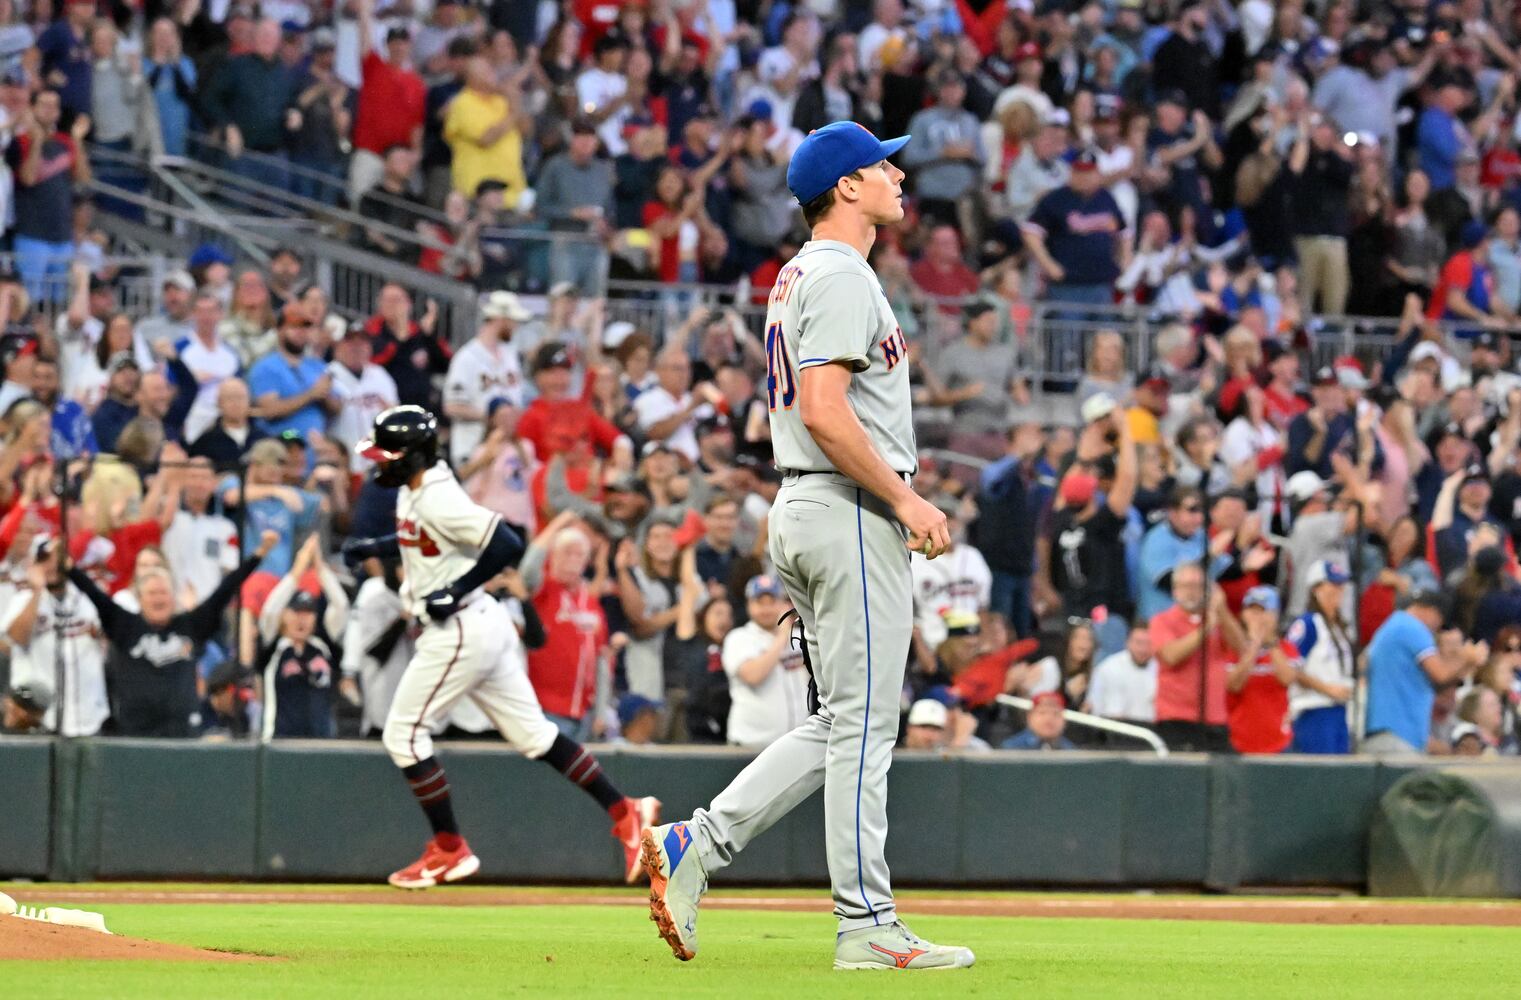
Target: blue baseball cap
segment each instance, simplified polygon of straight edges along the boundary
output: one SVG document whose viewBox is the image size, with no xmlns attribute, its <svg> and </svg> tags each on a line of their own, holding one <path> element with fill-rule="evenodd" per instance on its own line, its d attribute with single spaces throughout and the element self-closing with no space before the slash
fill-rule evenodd
<svg viewBox="0 0 1521 1000">
<path fill-rule="evenodd" d="M 617 707 L 617 712 L 621 726 L 627 726 L 636 719 L 639 714 L 647 710 L 658 711 L 663 709 L 662 703 L 634 693 L 630 693 L 623 696 L 619 701 Z"/>
<path fill-rule="evenodd" d="M 1345 584 L 1350 581 L 1350 574 L 1336 562 L 1329 560 L 1321 560 L 1312 564 L 1307 570 L 1305 583 L 1307 590 L 1315 587 L 1323 583 L 1330 583 L 1338 585 Z"/>
<path fill-rule="evenodd" d="M 745 596 L 747 600 L 753 600 L 763 595 L 781 598 L 785 596 L 785 591 L 780 581 L 773 576 L 763 574 L 750 579 L 745 586 Z"/>
<path fill-rule="evenodd" d="M 880 140 L 864 126 L 852 121 L 839 121 L 810 132 L 793 154 L 787 170 L 787 186 L 801 204 L 807 204 L 834 186 L 840 178 L 888 158 L 900 150 L 912 137 L 906 136 L 885 141 Z"/>
<path fill-rule="evenodd" d="M 1242 603 L 1243 608 L 1256 606 L 1275 613 L 1280 610 L 1280 599 L 1277 590 L 1270 586 L 1260 585 L 1252 588 L 1246 593 Z"/>
</svg>

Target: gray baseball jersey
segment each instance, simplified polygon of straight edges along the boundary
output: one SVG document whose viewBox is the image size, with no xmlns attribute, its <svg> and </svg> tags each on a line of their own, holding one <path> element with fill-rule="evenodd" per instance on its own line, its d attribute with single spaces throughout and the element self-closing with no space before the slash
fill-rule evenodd
<svg viewBox="0 0 1521 1000">
<path fill-rule="evenodd" d="M 820 364 L 844 362 L 855 375 L 848 391 L 849 402 L 887 464 L 898 472 L 911 473 L 917 469 L 917 453 L 912 422 L 907 343 L 877 278 L 857 249 L 836 240 L 809 241 L 779 273 L 769 300 L 766 322 L 767 398 L 776 464 L 781 469 L 801 471 L 834 471 L 834 467 L 805 428 L 797 402 L 799 373 Z"/>
<path fill-rule="evenodd" d="M 840 931 L 892 923 L 896 912 L 885 854 L 887 773 L 898 728 L 899 706 L 913 623 L 912 586 L 905 530 L 886 503 L 835 470 L 800 420 L 797 374 L 815 365 L 843 361 L 854 373 L 847 396 L 885 462 L 902 473 L 916 470 L 906 344 L 877 280 L 858 251 L 840 242 L 810 241 L 780 273 L 770 301 L 767 324 L 768 400 L 777 466 L 804 474 L 786 477 L 769 516 L 771 559 L 803 623 L 820 701 L 819 711 L 768 746 L 707 809 L 699 809 L 692 818 L 693 844 L 709 874 L 725 866 L 747 844 L 823 785 L 825 804 L 825 841 Z"/>
</svg>

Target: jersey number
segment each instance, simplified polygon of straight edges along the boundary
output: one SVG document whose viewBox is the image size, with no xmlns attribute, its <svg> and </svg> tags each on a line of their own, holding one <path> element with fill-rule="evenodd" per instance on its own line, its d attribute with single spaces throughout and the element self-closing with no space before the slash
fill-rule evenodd
<svg viewBox="0 0 1521 1000">
<path fill-rule="evenodd" d="M 398 529 L 397 538 L 399 546 L 417 548 L 423 557 L 437 557 L 442 553 L 437 544 L 424 529 L 411 520 L 403 520 L 398 522 Z"/>
<path fill-rule="evenodd" d="M 769 409 L 775 412 L 780 401 L 781 409 L 792 409 L 796 398 L 796 381 L 780 322 L 770 324 L 766 331 L 765 344 L 767 360 L 767 394 Z"/>
</svg>

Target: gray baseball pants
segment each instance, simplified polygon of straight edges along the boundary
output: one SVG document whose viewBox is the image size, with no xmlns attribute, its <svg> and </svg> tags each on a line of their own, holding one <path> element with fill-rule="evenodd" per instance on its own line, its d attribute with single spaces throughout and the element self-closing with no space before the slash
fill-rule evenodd
<svg viewBox="0 0 1521 1000">
<path fill-rule="evenodd" d="M 698 810 L 691 821 L 703 865 L 710 874 L 728 865 L 738 852 L 821 786 L 825 790 L 826 846 L 836 914 L 841 932 L 895 921 L 896 913 L 885 856 L 887 776 L 898 728 L 901 695 L 912 630 L 912 590 L 905 531 L 884 503 L 841 474 L 789 475 L 778 494 L 769 522 L 771 559 L 803 623 L 821 707 L 801 725 L 768 747 L 704 810 Z"/>
</svg>

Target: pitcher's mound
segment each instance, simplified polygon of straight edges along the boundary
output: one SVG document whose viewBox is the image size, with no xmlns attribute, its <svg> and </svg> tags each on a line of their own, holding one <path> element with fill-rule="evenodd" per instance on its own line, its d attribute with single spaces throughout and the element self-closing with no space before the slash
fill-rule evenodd
<svg viewBox="0 0 1521 1000">
<path fill-rule="evenodd" d="M 258 961 L 261 957 L 201 949 L 180 945 L 105 934 L 88 929 L 55 925 L 13 917 L 0 917 L 0 960 L 91 960 L 114 959 L 163 961 Z"/>
</svg>

